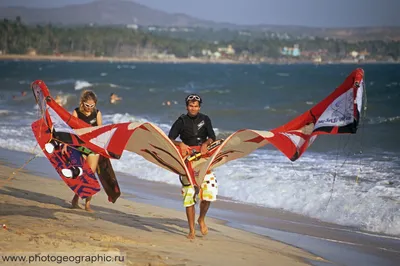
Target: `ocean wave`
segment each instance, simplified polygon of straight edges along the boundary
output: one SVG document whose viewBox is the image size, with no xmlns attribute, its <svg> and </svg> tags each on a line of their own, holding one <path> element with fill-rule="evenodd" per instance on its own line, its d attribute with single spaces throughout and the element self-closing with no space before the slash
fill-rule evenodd
<svg viewBox="0 0 400 266">
<path fill-rule="evenodd" d="M 368 124 L 375 124 L 392 123 L 398 123 L 396 122 L 400 121 L 400 116 L 395 116 L 393 117 L 382 117 L 368 118 L 366 119 Z"/>
<path fill-rule="evenodd" d="M 87 88 L 92 86 L 94 85 L 86 81 L 78 80 L 75 83 L 75 90 L 81 90 L 85 88 Z"/>
<path fill-rule="evenodd" d="M 144 123 L 145 122 L 149 122 L 146 119 L 132 115 L 128 113 L 123 114 L 117 113 L 116 114 L 108 115 L 110 114 L 104 115 L 103 116 L 103 124 L 114 124 L 128 122 L 140 122 Z"/>
<path fill-rule="evenodd" d="M 267 104 L 264 108 L 264 110 L 268 110 L 274 112 L 276 112 L 278 110 L 268 105 Z"/>
<path fill-rule="evenodd" d="M 69 105 L 72 102 L 78 102 L 76 95 L 70 94 L 64 94 L 60 93 L 54 96 L 55 100 L 57 96 L 61 99 L 60 100 L 61 106 L 65 107 Z"/>
<path fill-rule="evenodd" d="M 397 214 L 400 210 L 400 191 L 400 184 L 396 183 L 390 186 L 382 185 L 381 180 L 387 178 L 385 171 L 379 163 L 365 165 L 364 174 L 375 178 L 367 182 L 361 181 L 357 184 L 354 178 L 342 178 L 342 176 L 356 176 L 360 166 L 356 163 L 347 164 L 339 169 L 337 167 L 338 162 L 336 157 L 322 156 L 315 154 L 309 154 L 303 157 L 301 163 L 292 163 L 287 161 L 279 151 L 260 150 L 240 160 L 233 161 L 214 170 L 218 179 L 220 195 L 238 201 L 265 207 L 285 210 L 315 218 L 328 222 L 355 227 L 363 230 L 400 236 L 400 218 Z M 176 175 L 160 168 L 146 161 L 141 157 L 132 153 L 125 153 L 121 160 L 113 162 L 116 171 L 120 171 L 146 180 L 166 183 L 178 186 L 180 185 Z M 333 174 L 337 174 L 333 192 L 332 191 Z"/>
<path fill-rule="evenodd" d="M 395 235 L 400 235 L 400 218 L 397 214 L 400 210 L 400 205 L 392 200 L 386 200 L 381 197 L 386 195 L 392 199 L 400 200 L 400 185 L 382 186 L 380 181 L 387 178 L 386 167 L 377 162 L 363 166 L 363 176 L 370 178 L 368 183 L 362 180 L 357 184 L 354 178 L 342 178 L 342 176 L 357 176 L 359 172 L 359 164 L 350 162 L 339 169 L 337 167 L 338 161 L 332 157 L 309 154 L 303 157 L 301 162 L 292 163 L 284 161 L 278 151 L 259 151 L 257 159 L 249 157 L 235 161 L 229 167 L 225 165 L 218 169 L 218 173 L 221 195 L 227 196 L 239 201 L 256 204 L 261 206 L 282 209 L 334 223 L 356 227 L 364 230 Z M 332 189 L 333 175 L 337 175 L 333 192 Z"/>
<path fill-rule="evenodd" d="M 8 110 L 0 110 L 0 116 L 7 116 L 13 113 L 12 111 Z"/>
<path fill-rule="evenodd" d="M 279 72 L 281 73 L 276 73 L 277 76 L 285 77 L 289 77 L 290 75 L 291 74 L 287 73 Z"/>
<path fill-rule="evenodd" d="M 136 69 L 136 66 L 134 65 L 125 64 L 123 65 L 117 65 L 117 69 Z"/>
<path fill-rule="evenodd" d="M 389 88 L 394 87 L 396 87 L 400 85 L 400 83 L 398 82 L 390 82 L 392 83 L 387 83 L 385 86 Z"/>
<path fill-rule="evenodd" d="M 41 156 L 44 156 L 40 149 L 41 148 L 34 148 L 37 147 L 37 142 L 34 138 L 30 127 L 25 126 L 20 126 L 16 127 L 15 125 L 11 124 L 3 124 L 3 122 L 0 126 L 0 147 L 6 149 L 24 152 L 31 153 L 37 153 Z"/>
<path fill-rule="evenodd" d="M 76 85 L 76 80 L 74 79 L 61 79 L 63 80 L 51 81 L 45 83 L 50 86 L 55 85 L 60 85 L 71 84 L 75 83 Z"/>
<path fill-rule="evenodd" d="M 234 133 L 234 131 L 227 131 L 221 130 L 217 128 L 214 128 L 214 129 L 216 136 L 217 139 L 225 139 L 230 136 L 230 135 Z"/>
<path fill-rule="evenodd" d="M 393 161 L 381 161 L 371 158 L 368 162 L 361 164 L 358 160 L 346 158 L 341 159 L 334 155 L 307 152 L 300 160 L 292 163 L 278 151 L 261 149 L 246 157 L 233 161 L 214 170 L 220 185 L 220 195 L 238 201 L 261 206 L 285 210 L 320 219 L 329 222 L 356 227 L 364 230 L 394 235 L 400 235 L 400 216 L 396 215 L 400 212 L 400 181 L 394 177 L 400 176 L 400 171 Z M 176 175 L 150 163 L 134 153 L 126 152 L 120 160 L 112 160 L 115 171 L 133 175 L 145 180 L 167 183 L 179 186 L 179 182 Z M 33 149 L 37 144 L 29 126 L 16 127 L 12 124 L 8 125 L 0 124 L 0 147 L 13 150 L 31 153 Z M 133 121 L 145 122 L 145 120 L 128 114 L 103 115 L 105 123 L 113 123 Z M 215 129 L 219 137 L 229 135 L 233 132 Z M 170 124 L 158 124 L 165 131 L 169 130 Z M 332 179 L 336 174 L 336 181 L 332 192 Z M 44 156 L 37 148 L 34 152 Z M 341 160 L 346 160 L 347 164 L 341 164 Z M 359 176 L 359 183 L 356 183 L 356 176 Z"/>
</svg>

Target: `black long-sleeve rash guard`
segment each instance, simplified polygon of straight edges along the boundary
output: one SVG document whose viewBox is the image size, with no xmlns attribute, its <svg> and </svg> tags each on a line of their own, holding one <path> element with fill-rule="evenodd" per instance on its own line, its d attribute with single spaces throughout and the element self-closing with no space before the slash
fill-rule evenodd
<svg viewBox="0 0 400 266">
<path fill-rule="evenodd" d="M 206 115 L 200 113 L 194 117 L 187 115 L 181 115 L 175 122 L 172 126 L 168 135 L 169 139 L 175 140 L 179 136 L 183 143 L 189 146 L 196 146 L 200 145 L 210 138 L 214 141 L 216 140 L 215 132 L 214 132 L 210 118 Z"/>
</svg>

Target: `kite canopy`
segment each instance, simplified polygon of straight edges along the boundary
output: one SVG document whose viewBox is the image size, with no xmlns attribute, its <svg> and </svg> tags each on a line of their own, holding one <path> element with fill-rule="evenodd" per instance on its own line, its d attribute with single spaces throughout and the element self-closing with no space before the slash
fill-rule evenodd
<svg viewBox="0 0 400 266">
<path fill-rule="evenodd" d="M 238 130 L 229 136 L 213 153 L 187 164 L 180 154 L 179 150 L 161 129 L 150 123 L 122 123 L 91 127 L 82 121 L 74 117 L 52 99 L 45 83 L 39 80 L 32 83 L 32 89 L 47 125 L 57 132 L 66 132 L 76 137 L 72 144 L 84 146 L 108 158 L 120 159 L 124 150 L 134 152 L 153 163 L 176 174 L 188 176 L 189 181 L 193 184 L 201 184 L 207 172 L 230 161 L 246 156 L 255 150 L 270 143 L 293 161 L 297 160 L 313 142 L 319 134 L 353 134 L 357 132 L 363 102 L 364 86 L 364 71 L 359 68 L 351 73 L 342 84 L 338 87 L 327 97 L 308 111 L 285 124 L 269 131 L 263 131 L 247 129 Z"/>
</svg>

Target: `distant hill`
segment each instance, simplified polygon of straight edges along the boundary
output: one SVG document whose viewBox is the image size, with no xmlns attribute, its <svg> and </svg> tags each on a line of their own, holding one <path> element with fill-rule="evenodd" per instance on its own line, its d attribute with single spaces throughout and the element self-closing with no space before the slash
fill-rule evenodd
<svg viewBox="0 0 400 266">
<path fill-rule="evenodd" d="M 0 5 L 4 7 L 0 9 L 0 18 L 15 19 L 16 16 L 20 16 L 23 22 L 29 24 L 38 24 L 47 23 L 67 25 L 80 25 L 85 24 L 106 25 L 115 25 L 136 24 L 145 26 L 152 25 L 187 27 L 214 27 L 218 23 L 198 19 L 182 14 L 172 14 L 150 8 L 134 2 L 121 0 L 100 0 L 85 4 L 73 5 L 55 8 L 33 8 L 19 7 L 14 3 L 9 0 L 1 0 Z"/>
<path fill-rule="evenodd" d="M 120 25 L 135 24 L 142 26 L 182 27 L 195 28 L 193 27 L 220 29 L 259 31 L 286 33 L 299 36 L 315 36 L 345 39 L 395 39 L 400 40 L 400 27 L 370 27 L 341 29 L 335 28 L 317 28 L 298 26 L 258 25 L 247 26 L 228 23 L 219 23 L 196 18 L 183 14 L 173 14 L 150 8 L 140 4 L 131 1 L 119 0 L 99 0 L 85 4 L 78 4 L 61 7 L 46 8 L 20 7 L 27 0 L 0 0 L 0 18 L 14 19 L 19 15 L 25 24 L 48 24 L 69 26 L 76 25 Z M 35 6 L 35 1 L 38 6 L 50 5 L 50 0 L 30 0 L 29 6 Z"/>
</svg>

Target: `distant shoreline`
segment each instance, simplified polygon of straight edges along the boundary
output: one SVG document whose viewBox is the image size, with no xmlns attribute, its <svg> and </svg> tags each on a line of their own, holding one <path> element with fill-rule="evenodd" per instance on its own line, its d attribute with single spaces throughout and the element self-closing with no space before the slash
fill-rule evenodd
<svg viewBox="0 0 400 266">
<path fill-rule="evenodd" d="M 338 64 L 398 64 L 400 61 L 396 61 L 392 62 L 388 61 L 384 61 L 368 60 L 359 62 L 348 60 L 320 62 L 316 62 L 305 60 L 289 60 L 285 61 L 281 60 L 273 60 L 260 62 L 229 60 L 231 59 L 221 59 L 215 60 L 195 58 L 174 58 L 164 59 L 150 58 L 128 57 L 125 58 L 121 57 L 94 57 L 76 56 L 70 55 L 66 56 L 46 55 L 32 55 L 4 54 L 0 56 L 0 60 L 16 60 L 39 61 L 69 61 L 92 62 L 127 62 L 160 63 L 186 63 L 219 64 L 256 64 L 260 63 L 281 65 L 284 64 L 313 64 L 317 65 Z"/>
<path fill-rule="evenodd" d="M 247 63 L 227 59 L 213 60 L 196 59 L 184 58 L 164 59 L 150 58 L 128 57 L 94 57 L 76 56 L 70 55 L 66 56 L 44 55 L 26 55 L 8 54 L 6 55 L 0 55 L 0 60 L 6 60 L 4 59 L 14 60 L 18 60 L 40 61 L 44 60 L 65 61 L 71 61 L 94 62 L 139 62 L 162 63 L 210 63 L 233 64 L 242 64 Z"/>
</svg>

